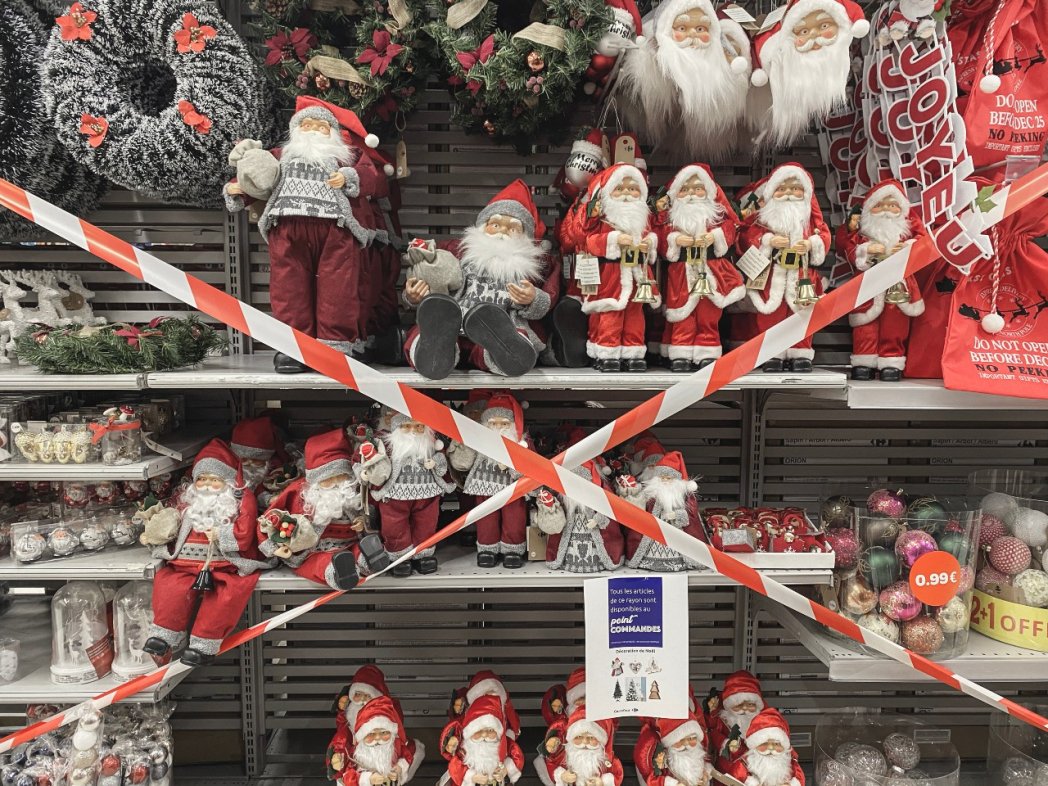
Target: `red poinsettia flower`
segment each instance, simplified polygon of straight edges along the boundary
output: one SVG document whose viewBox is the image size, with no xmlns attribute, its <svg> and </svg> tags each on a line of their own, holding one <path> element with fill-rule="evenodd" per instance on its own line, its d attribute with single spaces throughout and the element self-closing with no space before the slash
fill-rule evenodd
<svg viewBox="0 0 1048 786">
<path fill-rule="evenodd" d="M 264 65 L 271 66 L 296 59 L 303 63 L 306 62 L 309 51 L 317 46 L 317 38 L 306 28 L 296 28 L 289 34 L 283 31 L 264 41 L 269 50 Z"/>
<path fill-rule="evenodd" d="M 88 144 L 93 148 L 98 148 L 104 141 L 108 131 L 109 125 L 107 120 L 102 116 L 97 117 L 84 113 L 81 118 L 80 133 L 88 137 Z"/>
<path fill-rule="evenodd" d="M 403 46 L 392 42 L 390 34 L 386 29 L 377 29 L 372 35 L 373 46 L 366 49 L 358 56 L 357 61 L 362 64 L 369 64 L 372 77 L 382 75 L 386 72 L 394 57 L 404 50 Z"/>
<path fill-rule="evenodd" d="M 183 28 L 175 32 L 173 36 L 177 44 L 177 51 L 182 54 L 191 52 L 198 53 L 204 51 L 207 41 L 217 36 L 217 31 L 213 26 L 201 25 L 197 17 L 191 13 L 185 13 L 182 18 Z"/>
<path fill-rule="evenodd" d="M 480 80 L 470 79 L 466 84 L 466 88 L 470 91 L 473 96 L 476 96 L 479 91 L 483 88 L 483 84 Z"/>
<path fill-rule="evenodd" d="M 90 40 L 94 34 L 91 25 L 97 18 L 96 12 L 84 8 L 80 2 L 74 2 L 65 16 L 56 17 L 56 21 L 59 27 L 62 41 Z"/>
<path fill-rule="evenodd" d="M 162 335 L 161 331 L 149 330 L 142 330 L 137 327 L 132 325 L 126 327 L 116 331 L 115 335 L 122 337 L 131 348 L 138 348 L 140 343 L 140 339 Z"/>
<path fill-rule="evenodd" d="M 193 103 L 183 100 L 178 103 L 178 109 L 185 123 L 201 134 L 209 134 L 212 126 L 212 121 L 206 116 L 198 112 Z"/>
<path fill-rule="evenodd" d="M 469 52 L 460 52 L 456 53 L 456 58 L 463 70 L 468 72 L 476 65 L 485 63 L 494 53 L 494 36 L 490 35 L 483 40 L 476 50 Z"/>
</svg>

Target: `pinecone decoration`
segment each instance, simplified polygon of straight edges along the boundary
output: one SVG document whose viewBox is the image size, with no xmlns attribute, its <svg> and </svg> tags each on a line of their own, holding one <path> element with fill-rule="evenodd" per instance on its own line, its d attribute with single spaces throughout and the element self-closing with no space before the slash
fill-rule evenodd
<svg viewBox="0 0 1048 786">
<path fill-rule="evenodd" d="M 295 4 L 295 0 L 263 0 L 263 5 L 265 13 L 273 17 L 281 20 L 286 19 L 290 12 L 293 4 Z"/>
</svg>

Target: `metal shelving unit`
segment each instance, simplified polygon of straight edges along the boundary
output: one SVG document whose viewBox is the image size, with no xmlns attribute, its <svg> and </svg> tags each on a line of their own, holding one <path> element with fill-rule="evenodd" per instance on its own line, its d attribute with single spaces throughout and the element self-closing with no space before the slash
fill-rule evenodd
<svg viewBox="0 0 1048 786">
<path fill-rule="evenodd" d="M 849 408 L 859 410 L 1014 410 L 1018 411 L 1035 410 L 1048 411 L 1048 401 L 989 395 L 945 389 L 942 380 L 920 380 L 914 379 L 893 383 L 848 380 L 846 401 Z"/>
<path fill-rule="evenodd" d="M 24 564 L 16 562 L 11 556 L 0 558 L 0 581 L 21 582 L 54 582 L 76 580 L 120 581 L 152 578 L 157 563 L 145 547 L 135 546 L 122 549 L 115 549 L 93 554 L 85 554 L 64 558 Z"/>
<path fill-rule="evenodd" d="M 76 375 L 72 374 L 46 374 L 39 372 L 34 366 L 15 364 L 0 367 L 0 390 L 10 392 L 48 392 L 78 390 L 122 391 L 143 389 L 145 385 L 145 374 Z"/>
</svg>

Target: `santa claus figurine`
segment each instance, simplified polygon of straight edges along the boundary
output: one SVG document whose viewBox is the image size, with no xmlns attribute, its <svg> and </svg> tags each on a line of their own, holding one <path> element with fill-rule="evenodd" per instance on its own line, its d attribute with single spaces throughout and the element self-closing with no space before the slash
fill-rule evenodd
<svg viewBox="0 0 1048 786">
<path fill-rule="evenodd" d="M 360 487 L 354 474 L 351 448 L 344 430 L 339 428 L 309 438 L 305 444 L 305 476 L 293 482 L 272 500 L 266 511 L 259 519 L 260 549 L 268 557 L 278 558 L 298 575 L 336 589 L 350 589 L 358 583 L 358 576 L 385 569 L 389 559 L 378 545 L 376 536 L 363 534 L 366 521 Z"/>
<path fill-rule="evenodd" d="M 851 46 L 853 39 L 865 36 L 870 28 L 861 8 L 854 0 L 789 0 L 783 15 L 755 39 L 754 48 L 758 65 L 751 74 L 751 84 L 760 87 L 769 86 L 771 108 L 762 120 L 764 131 L 757 139 L 776 147 L 788 147 L 807 131 L 812 121 L 826 117 L 832 109 L 846 102 L 851 65 Z"/>
<path fill-rule="evenodd" d="M 180 495 L 177 528 L 164 527 L 163 537 L 149 537 L 161 528 L 161 521 L 172 517 L 159 504 L 138 514 L 145 522 L 145 542 L 153 543 L 152 556 L 165 562 L 153 579 L 153 621 L 142 650 L 159 659 L 165 659 L 190 636 L 180 660 L 194 667 L 208 663 L 216 656 L 222 641 L 238 623 L 258 580 L 258 570 L 269 567 L 258 550 L 256 530 L 257 504 L 253 493 L 245 493 L 240 461 L 224 441 L 215 438 L 202 448 L 194 462 L 191 482 Z"/>
<path fill-rule="evenodd" d="M 727 677 L 720 695 L 720 706 L 711 719 L 710 730 L 710 748 L 718 770 L 727 771 L 733 762 L 745 753 L 745 736 L 753 719 L 765 706 L 759 681 L 748 671 L 740 670 Z"/>
<path fill-rule="evenodd" d="M 612 720 L 591 721 L 586 718 L 585 706 L 574 710 L 563 724 L 563 731 L 560 735 L 562 742 L 554 753 L 545 755 L 541 764 L 546 769 L 544 781 L 551 782 L 556 786 L 620 786 L 623 778 L 622 763 L 615 754 L 613 744 L 614 724 Z"/>
<path fill-rule="evenodd" d="M 651 267 L 657 252 L 657 236 L 650 230 L 651 214 L 647 204 L 648 190 L 644 175 L 633 165 L 618 163 L 608 168 L 592 180 L 585 196 L 586 213 L 583 230 L 577 233 L 576 262 L 577 276 L 584 259 L 598 258 L 599 284 L 582 283 L 582 309 L 589 319 L 587 351 L 598 370 L 606 372 L 628 371 L 641 372 L 646 370 L 645 355 L 646 351 L 644 305 L 649 304 L 656 309 L 661 304 Z"/>
<path fill-rule="evenodd" d="M 355 113 L 306 96 L 300 98 L 290 122 L 289 137 L 281 148 L 267 152 L 257 140 L 241 140 L 230 154 L 230 163 L 237 167 L 237 178 L 223 189 L 227 209 L 237 213 L 256 200 L 265 204 L 257 225 L 270 250 L 270 300 L 274 318 L 345 353 L 364 353 L 370 293 L 364 250 L 375 238 L 375 230 L 367 226 L 371 219 L 358 204 L 356 211 L 350 200 L 375 192 L 382 174 L 367 149 L 377 147 L 378 137 L 367 133 Z M 295 373 L 307 370 L 299 360 L 277 352 L 274 362 L 277 373 Z"/>
<path fill-rule="evenodd" d="M 660 254 L 668 263 L 664 292 L 666 327 L 663 337 L 662 354 L 670 360 L 671 372 L 686 372 L 707 365 L 722 355 L 719 324 L 723 309 L 741 300 L 746 294 L 743 278 L 726 255 L 735 242 L 738 219 L 726 195 L 714 181 L 709 167 L 703 164 L 691 164 L 680 169 L 666 189 L 670 205 L 659 224 Z"/>
<path fill-rule="evenodd" d="M 688 478 L 682 454 L 676 450 L 665 455 L 651 468 L 643 485 L 643 498 L 645 502 L 645 509 L 656 517 L 682 530 L 704 542 L 706 540 L 694 495 L 697 490 L 697 484 Z M 698 568 L 700 564 L 684 556 L 677 551 L 631 529 L 626 530 L 626 548 L 627 566 L 655 571 L 678 571 Z"/>
<path fill-rule="evenodd" d="M 773 708 L 765 708 L 754 717 L 745 736 L 747 751 L 729 770 L 729 774 L 748 786 L 805 786 L 805 777 L 795 750 L 791 747 L 789 726 L 781 714 Z"/>
<path fill-rule="evenodd" d="M 621 526 L 604 515 L 570 499 L 564 495 L 556 495 L 547 511 L 539 505 L 533 515 L 545 520 L 534 522 L 548 535 L 546 557 L 548 568 L 578 573 L 594 573 L 616 569 L 624 563 L 624 542 Z M 571 471 L 604 489 L 603 477 L 594 461 L 588 461 Z"/>
<path fill-rule="evenodd" d="M 814 195 L 814 183 L 811 175 L 796 163 L 779 165 L 769 176 L 762 187 L 763 206 L 749 218 L 744 226 L 740 242 L 743 252 L 753 248 L 771 266 L 760 275 L 767 279 L 762 289 L 748 289 L 749 304 L 756 310 L 755 325 L 759 332 L 764 332 L 793 314 L 811 308 L 822 293 L 822 278 L 811 269 L 824 263 L 830 243 L 830 233 Z M 781 355 L 766 362 L 763 367 L 765 372 L 782 372 L 785 359 L 794 373 L 811 372 L 814 353 L 809 336 Z"/>
<path fill-rule="evenodd" d="M 336 779 L 338 773 L 351 758 L 353 746 L 353 731 L 356 726 L 358 715 L 365 704 L 381 696 L 387 697 L 391 700 L 397 714 L 398 722 L 402 723 L 403 714 L 398 701 L 391 696 L 382 671 L 373 664 L 366 664 L 356 671 L 351 682 L 343 687 L 336 698 L 333 708 L 336 720 L 336 730 L 327 749 L 328 774 L 330 779 Z M 334 765 L 342 762 L 343 766 L 336 771 Z M 336 756 L 342 754 L 341 760 Z"/>
<path fill-rule="evenodd" d="M 457 786 L 498 786 L 515 783 L 520 779 L 525 756 L 518 744 L 508 737 L 500 703 L 495 696 L 481 696 L 469 705 L 462 722 L 458 742 L 450 759 L 447 770 L 450 781 Z"/>
<path fill-rule="evenodd" d="M 353 726 L 352 747 L 345 751 L 333 751 L 330 758 L 330 768 L 335 773 L 339 786 L 389 786 L 393 784 L 406 784 L 412 779 L 424 757 L 425 749 L 421 742 L 407 737 L 400 712 L 390 698 L 383 696 L 370 700 L 360 711 Z"/>
<path fill-rule="evenodd" d="M 258 493 L 262 488 L 263 482 L 270 471 L 282 463 L 277 456 L 277 451 L 284 452 L 275 424 L 269 416 L 264 415 L 239 421 L 233 428 L 230 440 L 230 448 L 240 459 L 246 486 Z"/>
<path fill-rule="evenodd" d="M 648 430 L 638 435 L 627 450 L 630 460 L 630 470 L 633 476 L 642 481 L 647 479 L 647 471 L 661 460 L 667 451 L 660 441 Z"/>
<path fill-rule="evenodd" d="M 541 702 L 541 711 L 547 726 L 552 725 L 556 720 L 567 717 L 574 709 L 585 705 L 585 666 L 574 669 L 570 674 L 565 683 L 559 683 L 552 686 L 545 692 Z"/>
<path fill-rule="evenodd" d="M 429 426 L 398 412 L 390 421 L 391 428 L 385 439 L 387 456 L 379 457 L 374 466 L 358 465 L 357 473 L 361 483 L 366 485 L 379 510 L 382 541 L 391 560 L 396 560 L 436 533 L 440 511 L 440 502 L 443 495 L 455 489 L 455 484 L 451 481 L 443 443 Z M 390 571 L 396 577 L 410 577 L 413 565 L 422 574 L 434 573 L 438 567 L 434 545 L 418 552 L 412 561 L 405 561 Z"/>
<path fill-rule="evenodd" d="M 643 782 L 648 786 L 708 786 L 713 769 L 706 751 L 706 732 L 701 718 L 690 711 L 688 719 L 658 719 L 653 723 L 645 726 L 638 738 L 634 751 L 634 761 Z"/>
<path fill-rule="evenodd" d="M 508 738 L 515 741 L 519 736 L 521 727 L 519 717 L 501 677 L 489 670 L 482 670 L 475 673 L 466 687 L 463 694 L 467 707 L 483 697 L 493 697 L 497 699 L 501 708 L 501 716 L 504 721 L 505 732 Z"/>
<path fill-rule="evenodd" d="M 923 314 L 925 305 L 916 279 L 910 275 L 849 315 L 849 321 L 853 329 L 852 379 L 871 380 L 879 369 L 881 381 L 897 382 L 902 378 L 905 367 L 911 320 Z M 901 183 L 888 179 L 872 188 L 864 199 L 861 212 L 838 229 L 836 249 L 860 271 L 867 270 L 879 261 L 915 242 L 925 231 L 916 211 L 912 210 Z"/>
<path fill-rule="evenodd" d="M 551 306 L 551 297 L 542 287 L 547 271 L 546 249 L 540 242 L 546 232 L 526 184 L 518 179 L 497 194 L 478 215 L 474 225 L 465 230 L 461 240 L 451 250 L 462 265 L 462 285 L 453 296 L 434 293 L 425 281 L 408 277 L 403 294 L 406 305 L 418 308 L 416 325 L 408 334 L 404 349 L 408 362 L 428 379 L 444 379 L 465 356 L 471 367 L 508 376 L 519 376 L 534 368 L 542 344 L 528 322 L 544 318 Z"/>
</svg>

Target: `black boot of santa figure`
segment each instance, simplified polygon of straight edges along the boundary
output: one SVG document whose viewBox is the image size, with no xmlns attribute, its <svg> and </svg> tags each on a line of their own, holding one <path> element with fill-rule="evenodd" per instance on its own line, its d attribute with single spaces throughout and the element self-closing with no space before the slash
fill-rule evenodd
<svg viewBox="0 0 1048 786">
<path fill-rule="evenodd" d="M 533 369 L 537 361 L 537 351 L 532 343 L 518 331 L 506 309 L 492 303 L 479 303 L 468 311 L 462 321 L 463 331 L 468 339 L 483 348 L 490 359 L 489 365 L 494 366 L 493 370 L 510 377 L 520 376 Z"/>
<path fill-rule="evenodd" d="M 853 366 L 850 375 L 852 380 L 863 381 L 867 381 L 872 379 L 874 374 L 873 369 L 867 366 Z"/>
<path fill-rule="evenodd" d="M 563 297 L 551 311 L 551 348 L 558 365 L 567 368 L 581 368 L 587 366 L 590 360 L 586 352 L 586 345 L 589 326 L 588 317 L 582 310 L 581 302 L 573 298 Z"/>
<path fill-rule="evenodd" d="M 430 294 L 423 299 L 418 308 L 416 321 L 419 329 L 419 336 L 415 344 L 412 361 L 415 368 L 420 374 L 428 379 L 438 380 L 446 378 L 455 367 L 458 357 L 458 338 L 462 323 L 461 311 L 457 302 L 448 295 Z"/>
</svg>

